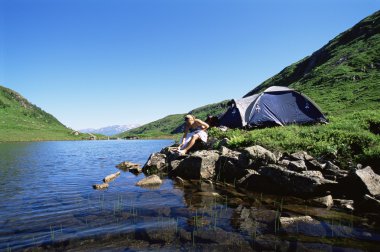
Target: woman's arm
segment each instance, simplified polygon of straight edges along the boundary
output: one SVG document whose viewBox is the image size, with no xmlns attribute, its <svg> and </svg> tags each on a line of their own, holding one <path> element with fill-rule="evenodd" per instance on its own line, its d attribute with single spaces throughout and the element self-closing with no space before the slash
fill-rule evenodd
<svg viewBox="0 0 380 252">
<path fill-rule="evenodd" d="M 203 130 L 207 130 L 209 127 L 209 125 L 203 121 L 199 119 L 196 119 L 195 121 L 202 129 Z"/>
<path fill-rule="evenodd" d="M 184 134 L 182 138 L 182 141 L 179 146 L 181 147 L 184 143 L 186 139 L 187 134 L 189 130 L 189 127 L 187 126 L 185 126 Z"/>
</svg>

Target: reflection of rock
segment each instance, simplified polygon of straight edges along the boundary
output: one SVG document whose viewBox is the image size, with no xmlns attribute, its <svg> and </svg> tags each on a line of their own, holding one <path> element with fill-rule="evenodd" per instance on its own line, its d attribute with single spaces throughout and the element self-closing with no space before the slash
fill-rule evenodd
<svg viewBox="0 0 380 252">
<path fill-rule="evenodd" d="M 162 184 L 162 181 L 159 176 L 155 175 L 152 175 L 145 178 L 144 178 L 136 183 L 137 186 L 148 187 L 160 185 Z"/>
<path fill-rule="evenodd" d="M 102 180 L 106 183 L 107 183 L 112 181 L 120 175 L 120 171 L 117 172 L 113 174 L 111 174 L 107 176 Z"/>
<path fill-rule="evenodd" d="M 296 217 L 280 217 L 280 223 L 282 231 L 289 234 L 301 234 L 309 236 L 325 236 L 326 232 L 324 228 L 319 221 L 316 220 L 309 216 L 298 216 Z"/>
<path fill-rule="evenodd" d="M 249 234 L 253 234 L 258 235 L 266 233 L 273 232 L 275 223 L 279 213 L 273 210 L 265 209 L 260 209 L 253 207 L 247 208 L 249 207 L 239 206 L 235 211 L 233 215 L 232 221 L 232 225 Z"/>
</svg>

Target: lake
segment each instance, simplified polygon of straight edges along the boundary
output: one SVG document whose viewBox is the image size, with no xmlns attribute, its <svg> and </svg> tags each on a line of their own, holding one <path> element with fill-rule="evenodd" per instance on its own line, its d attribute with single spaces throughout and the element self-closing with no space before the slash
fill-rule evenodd
<svg viewBox="0 0 380 252">
<path fill-rule="evenodd" d="M 136 182 L 145 177 L 142 173 L 138 176 L 122 170 L 119 177 L 110 183 L 109 189 L 103 190 L 94 190 L 91 185 L 101 183 L 105 176 L 119 171 L 115 166 L 125 160 L 143 165 L 151 153 L 159 151 L 164 147 L 173 144 L 172 140 L 113 140 L 109 141 L 64 141 L 9 143 L 0 143 L 0 251 L 42 251 L 47 250 L 90 251 L 201 250 L 219 250 L 223 249 L 291 251 L 297 250 L 326 251 L 336 250 L 362 251 L 375 250 L 380 243 L 379 215 L 358 216 L 348 212 L 342 212 L 309 206 L 302 200 L 296 198 L 263 194 L 259 192 L 243 192 L 235 190 L 234 186 L 222 183 L 212 184 L 201 181 L 190 181 L 183 183 L 162 176 L 163 184 L 155 188 L 143 188 L 135 186 Z M 308 215 L 318 220 L 318 224 L 302 225 L 293 228 L 283 228 L 278 221 L 278 217 L 304 216 Z"/>
</svg>

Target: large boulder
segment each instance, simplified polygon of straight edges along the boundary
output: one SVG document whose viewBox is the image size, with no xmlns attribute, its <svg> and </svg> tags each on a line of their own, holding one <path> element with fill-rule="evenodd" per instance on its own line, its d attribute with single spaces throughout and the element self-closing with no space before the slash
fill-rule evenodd
<svg viewBox="0 0 380 252">
<path fill-rule="evenodd" d="M 235 182 L 246 174 L 244 170 L 248 161 L 244 158 L 240 152 L 234 151 L 222 146 L 220 152 L 220 156 L 216 163 L 215 172 L 217 182 L 218 181 Z"/>
<path fill-rule="evenodd" d="M 377 175 L 369 166 L 363 169 L 356 170 L 353 175 L 356 180 L 358 183 L 358 187 L 360 187 L 365 193 L 376 197 L 376 196 L 380 196 L 380 175 Z"/>
<path fill-rule="evenodd" d="M 138 186 L 145 187 L 156 186 L 162 184 L 162 181 L 159 176 L 155 175 L 151 175 L 142 179 L 135 184 Z"/>
<path fill-rule="evenodd" d="M 314 176 L 309 176 L 305 174 L 301 174 L 293 171 L 288 170 L 280 166 L 271 164 L 271 165 L 261 167 L 257 170 L 259 174 L 271 182 L 264 189 L 271 189 L 271 191 L 276 190 L 282 193 L 289 193 L 301 196 L 320 195 L 327 195 L 329 191 L 334 190 L 337 184 L 337 182 L 325 179 L 320 177 Z"/>
<path fill-rule="evenodd" d="M 156 173 L 165 171 L 167 167 L 166 156 L 165 154 L 159 153 L 152 153 L 143 167 L 142 170 L 145 174 L 154 174 Z"/>
<path fill-rule="evenodd" d="M 170 172 L 170 176 L 178 176 L 184 179 L 212 179 L 215 175 L 215 165 L 219 157 L 218 151 L 212 150 L 211 151 L 205 150 L 201 150 L 203 151 L 198 151 L 186 157 L 185 159 L 172 161 L 171 164 L 172 169 Z"/>
<path fill-rule="evenodd" d="M 243 150 L 242 153 L 243 154 L 249 159 L 249 168 L 256 168 L 260 166 L 260 165 L 273 164 L 277 162 L 277 158 L 276 157 L 273 153 L 266 149 L 258 145 L 248 147 Z"/>
<path fill-rule="evenodd" d="M 338 166 L 329 161 L 327 161 L 323 168 L 321 172 L 323 173 L 324 177 L 329 179 L 338 181 L 338 182 L 348 176 L 349 172 L 345 170 L 340 169 Z"/>
<path fill-rule="evenodd" d="M 237 181 L 237 186 L 245 189 L 254 190 L 264 190 L 264 191 L 276 193 L 277 189 L 276 187 L 272 187 L 271 184 L 271 180 L 265 176 L 261 176 L 258 172 L 252 169 L 248 169 L 246 170 L 245 171 L 245 175 Z"/>
</svg>

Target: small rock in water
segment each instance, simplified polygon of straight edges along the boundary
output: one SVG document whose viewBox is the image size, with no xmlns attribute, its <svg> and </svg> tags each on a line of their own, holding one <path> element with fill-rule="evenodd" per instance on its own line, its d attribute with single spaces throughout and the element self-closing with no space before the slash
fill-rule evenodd
<svg viewBox="0 0 380 252">
<path fill-rule="evenodd" d="M 138 164 L 127 161 L 125 161 L 121 163 L 116 166 L 118 168 L 122 170 L 127 171 L 131 169 L 141 169 L 141 166 Z"/>
<path fill-rule="evenodd" d="M 107 176 L 102 180 L 106 183 L 107 183 L 113 180 L 119 176 L 120 175 L 120 171 L 117 172 L 113 174 L 111 174 Z"/>
<path fill-rule="evenodd" d="M 158 185 L 162 183 L 162 181 L 158 175 L 153 175 L 149 176 L 141 180 L 136 183 L 137 186 L 153 186 Z"/>
<path fill-rule="evenodd" d="M 109 184 L 108 183 L 104 183 L 102 184 L 95 184 L 94 183 L 93 188 L 99 190 L 107 189 L 109 186 Z"/>
<path fill-rule="evenodd" d="M 138 167 L 135 167 L 129 168 L 129 172 L 133 173 L 133 174 L 137 175 L 141 173 L 142 173 L 142 169 L 139 165 Z"/>
</svg>

